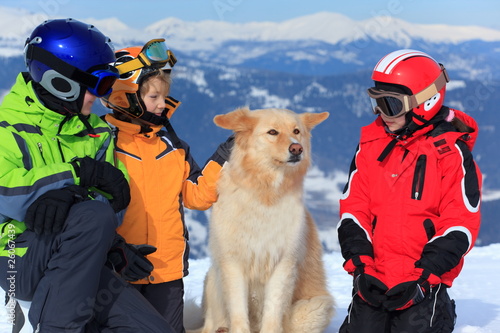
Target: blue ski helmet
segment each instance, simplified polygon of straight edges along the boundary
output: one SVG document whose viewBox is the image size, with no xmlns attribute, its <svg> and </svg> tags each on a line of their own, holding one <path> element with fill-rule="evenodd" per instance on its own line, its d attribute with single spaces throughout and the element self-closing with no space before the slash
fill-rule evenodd
<svg viewBox="0 0 500 333">
<path fill-rule="evenodd" d="M 111 86 L 118 77 L 117 71 L 111 65 L 115 60 L 114 50 L 109 39 L 94 26 L 69 18 L 48 20 L 36 27 L 27 40 L 24 52 L 26 65 L 29 72 L 34 81 L 38 83 L 50 93 L 59 99 L 70 102 L 76 100 L 80 96 L 82 86 L 87 88 L 90 92 L 99 97 L 111 93 Z"/>
</svg>

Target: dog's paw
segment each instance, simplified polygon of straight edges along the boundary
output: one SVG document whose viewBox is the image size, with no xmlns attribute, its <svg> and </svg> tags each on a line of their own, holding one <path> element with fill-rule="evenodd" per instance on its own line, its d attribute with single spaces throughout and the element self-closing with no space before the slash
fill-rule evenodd
<svg viewBox="0 0 500 333">
<path fill-rule="evenodd" d="M 229 329 L 225 327 L 219 327 L 216 331 L 215 333 L 228 333 L 229 331 Z"/>
</svg>

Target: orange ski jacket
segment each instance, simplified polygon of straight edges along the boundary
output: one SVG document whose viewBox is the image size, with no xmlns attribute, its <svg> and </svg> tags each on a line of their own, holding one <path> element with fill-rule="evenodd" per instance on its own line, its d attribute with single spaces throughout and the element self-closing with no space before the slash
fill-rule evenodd
<svg viewBox="0 0 500 333">
<path fill-rule="evenodd" d="M 216 153 L 209 159 L 202 170 L 190 154 L 188 145 L 181 140 L 178 147 L 174 144 L 175 140 L 162 126 L 154 126 L 150 133 L 140 133 L 140 126 L 118 120 L 110 113 L 104 117 L 108 123 L 115 127 L 116 137 L 116 156 L 127 167 L 130 177 L 131 202 L 125 214 L 122 225 L 117 229 L 127 242 L 133 244 L 148 244 L 157 247 L 156 253 L 148 255 L 148 259 L 153 263 L 154 269 L 149 278 L 135 282 L 140 284 L 169 282 L 180 279 L 188 274 L 189 238 L 188 232 L 184 219 L 184 207 L 199 210 L 207 210 L 217 199 L 216 183 L 219 177 L 219 173 L 225 160 Z"/>
</svg>

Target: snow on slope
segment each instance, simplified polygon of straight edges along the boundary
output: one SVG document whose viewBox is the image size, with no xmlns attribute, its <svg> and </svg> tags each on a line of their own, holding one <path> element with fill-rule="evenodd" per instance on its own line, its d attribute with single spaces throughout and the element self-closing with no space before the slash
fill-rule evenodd
<svg viewBox="0 0 500 333">
<path fill-rule="evenodd" d="M 485 247 L 474 247 L 466 257 L 463 270 L 460 276 L 455 280 L 454 285 L 449 291 L 450 296 L 455 299 L 457 306 L 457 321 L 454 333 L 499 333 L 500 321 L 500 289 L 497 282 L 500 272 L 500 244 L 493 244 Z M 337 305 L 337 313 L 325 333 L 336 333 L 345 317 L 351 297 L 352 278 L 341 269 L 343 260 L 339 252 L 333 252 L 324 256 L 324 260 L 327 271 L 329 289 L 336 299 Z M 199 304 L 201 300 L 203 287 L 203 280 L 210 263 L 209 258 L 190 261 L 190 274 L 185 280 L 186 299 L 193 300 Z M 7 333 L 11 331 L 7 322 L 6 311 L 1 311 L 0 316 L 0 333 Z"/>
</svg>

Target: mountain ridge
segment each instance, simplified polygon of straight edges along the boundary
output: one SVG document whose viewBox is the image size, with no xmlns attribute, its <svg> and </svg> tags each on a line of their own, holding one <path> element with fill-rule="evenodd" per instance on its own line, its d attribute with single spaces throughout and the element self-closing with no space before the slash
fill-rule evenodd
<svg viewBox="0 0 500 333">
<path fill-rule="evenodd" d="M 104 33 L 111 37 L 112 41 L 120 47 L 132 41 L 141 41 L 161 37 L 165 38 L 172 47 L 184 50 L 214 50 L 223 43 L 233 40 L 258 41 L 286 41 L 313 40 L 325 42 L 330 44 L 349 43 L 371 39 L 378 41 L 383 40 L 392 40 L 400 47 L 408 47 L 415 38 L 428 42 L 439 43 L 457 43 L 474 40 L 490 41 L 500 41 L 500 30 L 485 27 L 435 24 L 415 24 L 390 16 L 375 16 L 367 20 L 355 21 L 344 15 L 333 12 L 321 12 L 278 22 L 263 22 L 233 23 L 211 20 L 188 22 L 171 16 L 151 24 L 143 29 L 134 28 L 113 17 L 105 19 L 83 18 L 78 19 L 95 25 Z M 0 49 L 4 49 L 0 55 L 5 56 L 21 54 L 25 39 L 36 26 L 46 19 L 52 18 L 43 13 L 32 12 L 23 9 L 0 6 Z"/>
</svg>

